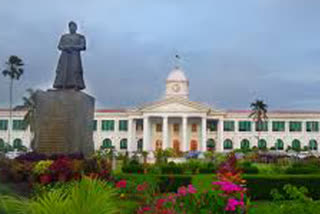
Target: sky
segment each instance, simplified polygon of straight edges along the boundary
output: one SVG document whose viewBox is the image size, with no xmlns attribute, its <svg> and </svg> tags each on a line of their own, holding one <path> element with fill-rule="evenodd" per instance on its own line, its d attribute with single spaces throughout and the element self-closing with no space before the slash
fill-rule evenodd
<svg viewBox="0 0 320 214">
<path fill-rule="evenodd" d="M 248 109 L 250 102 L 257 98 L 264 99 L 270 109 L 320 110 L 320 0 L 314 0 L 202 0 L 78 0 L 27 0 L 0 0 L 0 70 L 5 69 L 5 62 L 10 55 L 17 55 L 25 61 L 25 72 L 20 80 L 14 83 L 14 105 L 21 104 L 27 88 L 47 90 L 52 87 L 59 54 L 57 44 L 61 35 L 67 32 L 67 24 L 71 19 L 78 23 L 79 32 L 87 37 L 87 49 L 82 55 L 85 82 L 88 88 L 83 92 L 90 94 L 96 98 L 96 107 L 101 108 L 123 108 L 135 106 L 161 98 L 164 93 L 166 77 L 175 65 L 174 57 L 177 52 L 181 57 L 181 64 L 190 82 L 190 99 L 208 104 L 214 107 L 224 109 Z M 0 75 L 0 107 L 8 107 L 9 80 Z"/>
</svg>

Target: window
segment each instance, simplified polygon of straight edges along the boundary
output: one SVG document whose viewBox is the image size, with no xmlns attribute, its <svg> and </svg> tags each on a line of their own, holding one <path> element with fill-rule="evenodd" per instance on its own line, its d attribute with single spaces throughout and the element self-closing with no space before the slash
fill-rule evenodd
<svg viewBox="0 0 320 214">
<path fill-rule="evenodd" d="M 143 151 L 143 139 L 139 139 L 137 143 L 137 147 L 138 151 L 141 151 L 139 152 Z"/>
<path fill-rule="evenodd" d="M 208 128 L 210 132 L 214 132 L 217 131 L 218 123 L 218 121 L 216 120 L 208 120 L 207 123 L 207 130 Z"/>
<path fill-rule="evenodd" d="M 113 131 L 114 129 L 114 120 L 102 120 L 102 130 L 105 131 Z"/>
<path fill-rule="evenodd" d="M 251 122 L 249 121 L 239 121 L 239 131 L 242 132 L 251 131 Z"/>
<path fill-rule="evenodd" d="M 173 126 L 174 128 L 174 132 L 177 132 L 175 133 L 179 132 L 179 124 L 175 124 Z"/>
<path fill-rule="evenodd" d="M 284 148 L 284 144 L 282 140 L 281 139 L 277 139 L 276 144 L 275 142 L 275 146 L 276 150 L 283 150 Z"/>
<path fill-rule="evenodd" d="M 250 147 L 250 142 L 246 139 L 245 139 L 241 141 L 241 149 L 249 149 Z"/>
<path fill-rule="evenodd" d="M 263 150 L 267 148 L 267 144 L 266 140 L 262 139 L 261 138 L 258 142 L 258 148 Z"/>
<path fill-rule="evenodd" d="M 136 131 L 143 131 L 143 120 L 137 120 L 136 123 Z"/>
<path fill-rule="evenodd" d="M 3 149 L 5 147 L 5 143 L 3 139 L 0 138 L 0 149 Z"/>
<path fill-rule="evenodd" d="M 259 121 L 261 122 L 258 121 L 255 123 L 256 127 L 256 131 L 259 131 L 257 132 L 262 131 L 268 131 L 268 121 Z"/>
<path fill-rule="evenodd" d="M 119 120 L 119 131 L 128 131 L 128 121 L 126 120 Z"/>
<path fill-rule="evenodd" d="M 319 130 L 319 123 L 316 121 L 310 121 L 306 122 L 306 131 L 309 132 L 318 132 Z"/>
<path fill-rule="evenodd" d="M 309 149 L 312 150 L 317 150 L 317 141 L 315 140 L 310 140 L 309 143 Z"/>
<path fill-rule="evenodd" d="M 289 125 L 290 123 L 290 132 L 298 132 L 302 131 L 302 123 L 300 122 L 294 121 L 290 121 Z"/>
<path fill-rule="evenodd" d="M 235 122 L 233 121 L 224 121 L 224 131 L 234 131 L 235 129 Z"/>
<path fill-rule="evenodd" d="M 272 131 L 277 132 L 281 132 L 285 131 L 285 122 L 283 121 L 273 121 L 272 124 Z"/>
<path fill-rule="evenodd" d="M 230 139 L 226 139 L 224 142 L 224 150 L 231 150 L 233 148 L 233 144 L 231 140 Z"/>
<path fill-rule="evenodd" d="M 208 139 L 207 142 L 207 150 L 209 151 L 213 151 L 215 148 L 215 141 L 212 139 Z"/>
<path fill-rule="evenodd" d="M 27 126 L 25 121 L 23 120 L 13 120 L 13 130 L 25 130 Z"/>
<path fill-rule="evenodd" d="M 156 132 L 162 132 L 162 124 L 156 124 Z"/>
<path fill-rule="evenodd" d="M 13 143 L 13 148 L 16 149 L 23 147 L 22 146 L 22 140 L 18 138 L 14 140 Z"/>
<path fill-rule="evenodd" d="M 8 128 L 8 120 L 0 120 L 0 130 L 7 130 Z"/>
<path fill-rule="evenodd" d="M 162 140 L 157 140 L 155 144 L 156 151 L 157 150 L 161 150 L 162 148 Z"/>
<path fill-rule="evenodd" d="M 97 120 L 93 120 L 92 129 L 94 131 L 98 130 L 97 129 Z"/>
<path fill-rule="evenodd" d="M 127 149 L 127 139 L 122 139 L 120 142 L 120 149 Z"/>
<path fill-rule="evenodd" d="M 112 141 L 111 140 L 107 138 L 108 139 L 104 139 L 102 144 L 101 149 L 112 148 Z"/>
<path fill-rule="evenodd" d="M 197 124 L 192 124 L 192 132 L 197 132 Z"/>
<path fill-rule="evenodd" d="M 301 144 L 299 140 L 296 139 L 292 141 L 292 149 L 295 150 L 300 150 L 301 148 Z"/>
</svg>

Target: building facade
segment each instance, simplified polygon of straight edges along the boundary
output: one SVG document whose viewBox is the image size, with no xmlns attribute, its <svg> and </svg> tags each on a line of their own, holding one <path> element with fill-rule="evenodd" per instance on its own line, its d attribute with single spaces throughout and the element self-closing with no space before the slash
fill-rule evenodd
<svg viewBox="0 0 320 214">
<path fill-rule="evenodd" d="M 135 108 L 117 110 L 107 109 L 98 109 L 95 113 L 95 119 L 93 124 L 95 149 L 106 148 L 113 146 L 119 151 L 152 151 L 158 149 L 172 148 L 181 151 L 202 151 L 213 150 L 221 152 L 228 151 L 238 148 L 272 148 L 282 151 L 286 150 L 289 146 L 295 148 L 308 148 L 317 153 L 320 139 L 319 127 L 320 117 L 320 112 L 312 111 L 268 111 L 268 120 L 258 126 L 249 116 L 250 111 L 246 110 L 229 111 L 220 109 L 216 109 L 201 103 L 189 100 L 189 82 L 182 69 L 177 67 L 170 72 L 166 81 L 166 92 L 164 98 Z M 12 140 L 13 146 L 24 145 L 29 147 L 32 135 L 29 129 L 24 126 L 23 117 L 26 111 L 14 111 L 12 124 L 9 124 L 9 110 L 0 110 L 0 146 L 7 142 L 9 126 L 12 128 Z"/>
</svg>

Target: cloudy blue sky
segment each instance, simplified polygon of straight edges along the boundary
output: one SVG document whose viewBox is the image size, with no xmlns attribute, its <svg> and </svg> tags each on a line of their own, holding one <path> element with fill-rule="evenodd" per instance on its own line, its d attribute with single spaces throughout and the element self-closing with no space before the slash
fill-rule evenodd
<svg viewBox="0 0 320 214">
<path fill-rule="evenodd" d="M 137 105 L 157 99 L 163 95 L 165 79 L 174 64 L 173 56 L 178 52 L 183 58 L 182 64 L 190 82 L 190 98 L 195 101 L 201 101 L 220 108 L 231 109 L 247 109 L 250 101 L 257 97 L 265 99 L 271 109 L 320 109 L 320 0 L 314 0 L 203 0 L 91 0 L 57 0 L 53 1 L 35 0 L 0 0 L 0 69 L 4 69 L 4 63 L 9 55 L 16 54 L 25 60 L 25 73 L 22 78 L 14 87 L 15 103 L 19 105 L 27 87 L 46 89 L 51 87 L 59 54 L 56 48 L 60 35 L 66 32 L 68 20 L 73 20 L 78 23 L 80 32 L 87 37 L 87 51 L 82 55 L 85 72 L 86 92 L 96 96 L 98 107 L 117 108 Z M 0 76 L 0 107 L 8 106 L 8 80 Z"/>
</svg>

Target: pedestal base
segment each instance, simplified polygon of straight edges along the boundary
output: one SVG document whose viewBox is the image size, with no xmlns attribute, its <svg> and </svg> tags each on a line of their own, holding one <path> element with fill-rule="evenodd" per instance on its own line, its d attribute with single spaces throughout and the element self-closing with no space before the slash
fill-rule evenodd
<svg viewBox="0 0 320 214">
<path fill-rule="evenodd" d="M 62 153 L 66 154 L 71 153 L 82 153 L 87 156 L 94 152 L 93 133 L 94 107 L 95 99 L 92 97 L 82 92 L 73 90 L 49 90 L 45 92 L 40 90 L 35 93 L 35 138 L 32 147 L 36 152 L 49 154 L 58 153 Z"/>
</svg>

